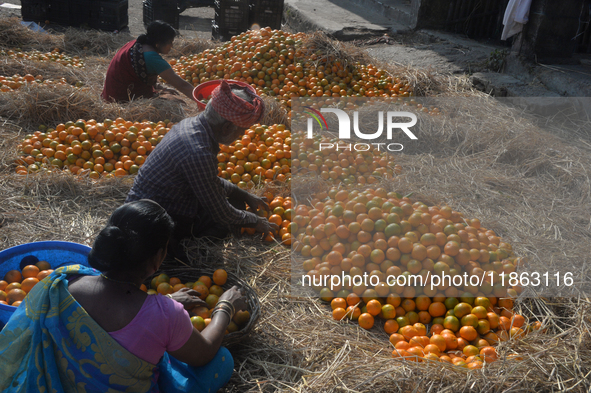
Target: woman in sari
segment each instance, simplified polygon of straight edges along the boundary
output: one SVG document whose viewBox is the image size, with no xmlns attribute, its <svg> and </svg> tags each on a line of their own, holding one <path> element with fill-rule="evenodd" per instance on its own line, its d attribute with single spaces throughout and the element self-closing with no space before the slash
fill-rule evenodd
<svg viewBox="0 0 591 393">
<path fill-rule="evenodd" d="M 178 94 L 176 90 L 163 88 L 156 84 L 158 76 L 162 77 L 166 82 L 192 100 L 193 85 L 184 80 L 176 74 L 167 61 L 162 58 L 160 54 L 168 54 L 172 47 L 176 32 L 172 26 L 163 21 L 153 21 L 147 28 L 147 33 L 128 43 L 120 49 L 110 62 L 107 72 L 103 91 L 101 95 L 104 100 L 122 102 L 142 97 L 151 98 L 161 94 Z"/>
<path fill-rule="evenodd" d="M 147 295 L 139 286 L 161 266 L 174 223 L 161 206 L 150 200 L 140 200 L 120 206 L 112 215 L 107 225 L 99 234 L 88 257 L 90 265 L 98 270 L 78 265 L 59 268 L 34 287 L 0 333 L 0 392 L 215 392 L 227 383 L 233 371 L 233 360 L 227 349 L 221 346 L 222 339 L 234 312 L 247 306 L 244 297 L 235 286 L 222 295 L 212 313 L 211 322 L 201 333 L 193 327 L 185 307 L 194 307 L 202 302 L 194 290 L 184 289 L 170 296 Z"/>
</svg>

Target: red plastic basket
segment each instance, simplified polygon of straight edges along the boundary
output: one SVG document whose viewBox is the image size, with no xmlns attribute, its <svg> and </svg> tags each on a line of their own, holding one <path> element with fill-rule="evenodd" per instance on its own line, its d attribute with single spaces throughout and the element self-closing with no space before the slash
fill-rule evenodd
<svg viewBox="0 0 591 393">
<path fill-rule="evenodd" d="M 220 84 L 223 79 L 218 80 L 214 80 L 202 83 L 195 87 L 193 91 L 193 97 L 197 104 L 200 109 L 204 110 L 206 106 L 206 102 L 201 101 L 210 97 L 214 89 Z M 256 90 L 250 85 L 246 83 L 241 81 L 231 80 L 225 80 L 230 84 L 234 84 L 248 88 L 253 94 L 256 94 Z"/>
</svg>

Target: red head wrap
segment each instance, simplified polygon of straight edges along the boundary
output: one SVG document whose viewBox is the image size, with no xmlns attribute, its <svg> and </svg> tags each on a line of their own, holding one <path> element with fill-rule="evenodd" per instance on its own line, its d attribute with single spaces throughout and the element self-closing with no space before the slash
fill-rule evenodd
<svg viewBox="0 0 591 393">
<path fill-rule="evenodd" d="M 216 112 L 224 118 L 240 127 L 247 128 L 256 123 L 262 116 L 264 112 L 264 104 L 262 99 L 247 88 L 243 89 L 254 98 L 252 104 L 233 94 L 228 83 L 223 79 L 219 86 L 213 90 L 211 104 Z"/>
</svg>

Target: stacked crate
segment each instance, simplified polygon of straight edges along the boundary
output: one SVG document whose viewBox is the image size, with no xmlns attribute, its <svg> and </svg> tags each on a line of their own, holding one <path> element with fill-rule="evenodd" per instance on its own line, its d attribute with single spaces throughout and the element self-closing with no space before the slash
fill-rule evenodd
<svg viewBox="0 0 591 393">
<path fill-rule="evenodd" d="M 48 14 L 49 5 L 47 0 L 21 0 L 21 12 L 23 21 L 45 22 L 47 18 Z"/>
<path fill-rule="evenodd" d="M 120 30 L 124 28 L 128 25 L 128 0 L 112 0 L 108 1 L 88 0 L 22 0 L 22 18 L 26 21 L 33 21 L 44 22 L 47 20 L 52 24 L 77 27 L 80 26 L 86 26 L 98 29 L 110 31 Z"/>
<path fill-rule="evenodd" d="M 248 30 L 250 26 L 250 11 L 249 0 L 215 0 L 214 6 L 215 12 L 215 16 L 212 28 L 212 35 L 214 39 L 219 39 L 223 41 L 227 41 L 232 37 Z"/>
<path fill-rule="evenodd" d="M 90 10 L 91 14 L 90 25 L 93 28 L 108 31 L 118 31 L 128 26 L 128 0 L 108 1 L 96 1 L 94 0 L 90 2 Z M 82 0 L 81 4 L 84 3 Z"/>
<path fill-rule="evenodd" d="M 179 30 L 179 12 L 177 2 L 173 0 L 143 0 L 143 22 L 145 26 L 156 20 L 160 20 L 168 23 L 176 29 Z"/>
<path fill-rule="evenodd" d="M 281 29 L 282 15 L 283 17 L 284 0 L 251 0 L 251 5 L 250 24 L 253 25 L 255 24 L 262 28 L 266 27 L 270 27 L 273 29 Z"/>
</svg>

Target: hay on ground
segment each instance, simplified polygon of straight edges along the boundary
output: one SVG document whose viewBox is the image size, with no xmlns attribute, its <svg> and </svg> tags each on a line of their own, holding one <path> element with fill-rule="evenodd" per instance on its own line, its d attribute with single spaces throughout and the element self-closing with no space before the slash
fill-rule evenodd
<svg viewBox="0 0 591 393">
<path fill-rule="evenodd" d="M 561 391 L 588 392 L 591 388 L 591 305 L 587 296 L 523 300 L 516 305 L 521 313 L 543 322 L 546 330 L 504 343 L 498 348 L 502 359 L 480 370 L 471 371 L 443 364 L 411 363 L 391 359 L 392 347 L 379 327 L 367 332 L 355 324 L 332 321 L 328 306 L 313 297 L 293 297 L 291 290 L 291 252 L 282 246 L 271 247 L 252 237 L 214 242 L 202 240 L 186 243 L 190 258 L 225 267 L 249 283 L 258 293 L 263 311 L 255 331 L 234 350 L 235 371 L 226 392 L 386 392 L 401 391 L 444 392 L 469 391 L 492 392 L 510 391 L 529 392 Z M 582 280 L 589 280 L 590 196 L 588 123 L 580 124 L 575 132 L 540 123 L 493 100 L 469 101 L 455 108 L 440 102 L 444 115 L 436 118 L 420 117 L 421 136 L 415 144 L 405 143 L 405 153 L 396 157 L 404 172 L 391 182 L 384 182 L 382 186 L 431 203 L 445 203 L 469 217 L 479 218 L 484 226 L 495 230 L 534 266 L 576 268 Z M 124 202 L 133 178 L 109 179 L 97 182 L 59 172 L 22 176 L 14 174 L 14 156 L 19 138 L 37 126 L 81 118 L 172 119 L 182 118 L 182 112 L 170 104 L 157 105 L 157 100 L 145 100 L 123 105 L 102 103 L 98 97 L 101 88 L 90 83 L 84 91 L 62 86 L 48 93 L 35 88 L 2 95 L 0 131 L 0 249 L 37 240 L 64 240 L 90 244 L 114 209 Z M 52 35 L 39 36 L 0 20 L 0 45 L 45 49 L 65 44 Z M 434 79 L 428 74 L 417 74 L 417 83 L 426 83 L 425 92 L 461 91 L 462 84 L 454 85 L 451 78 Z M 321 181 L 307 184 L 310 189 L 319 191 L 329 186 Z M 510 353 L 518 353 L 524 360 L 507 360 Z M 501 122 L 490 122 L 495 115 L 503 115 Z"/>
</svg>

